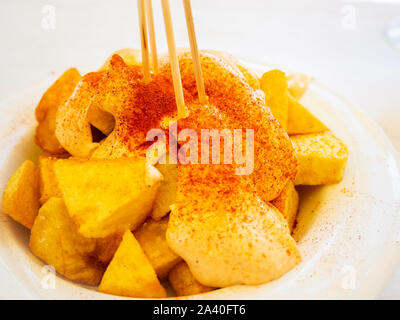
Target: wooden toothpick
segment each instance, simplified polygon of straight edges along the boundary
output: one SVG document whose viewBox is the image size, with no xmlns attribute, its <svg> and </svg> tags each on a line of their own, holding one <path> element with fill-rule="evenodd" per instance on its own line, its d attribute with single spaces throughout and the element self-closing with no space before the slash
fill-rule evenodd
<svg viewBox="0 0 400 320">
<path fill-rule="evenodd" d="M 145 5 L 144 0 L 137 0 L 138 7 L 139 21 L 140 32 L 141 44 L 142 62 L 144 75 L 143 80 L 146 83 L 150 82 L 151 78 L 150 73 L 149 56 L 149 52 L 147 34 L 147 27 L 145 9 Z"/>
<path fill-rule="evenodd" d="M 173 82 L 176 101 L 178 112 L 178 118 L 185 118 L 187 115 L 187 110 L 185 105 L 182 85 L 179 64 L 176 49 L 171 16 L 170 9 L 169 0 L 162 0 L 162 7 L 164 19 L 166 33 L 169 53 L 169 57 L 171 68 Z"/>
<path fill-rule="evenodd" d="M 154 21 L 152 4 L 152 0 L 146 0 L 146 10 L 148 22 L 148 27 L 150 43 L 152 60 L 153 68 L 153 74 L 157 74 L 159 70 L 158 65 L 158 59 L 156 42 L 154 25 Z"/>
<path fill-rule="evenodd" d="M 183 0 L 184 7 L 187 26 L 190 43 L 191 53 L 193 61 L 196 83 L 198 92 L 199 102 L 202 104 L 206 104 L 208 101 L 205 91 L 203 76 L 201 67 L 199 51 L 198 49 L 195 31 L 192 12 L 190 0 Z"/>
</svg>

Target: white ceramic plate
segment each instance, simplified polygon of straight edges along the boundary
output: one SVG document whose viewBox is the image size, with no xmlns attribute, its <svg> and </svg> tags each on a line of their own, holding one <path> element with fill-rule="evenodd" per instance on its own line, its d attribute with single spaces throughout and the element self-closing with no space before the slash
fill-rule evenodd
<svg viewBox="0 0 400 320">
<path fill-rule="evenodd" d="M 278 280 L 259 286 L 236 286 L 215 291 L 192 298 L 217 299 L 342 299 L 377 298 L 396 269 L 400 260 L 400 161 L 390 142 L 380 128 L 354 108 L 318 83 L 314 82 L 301 101 L 349 146 L 350 155 L 343 181 L 337 185 L 301 188 L 301 201 L 297 227 L 294 234 L 303 257 L 301 264 Z M 42 262 L 32 255 L 28 246 L 29 232 L 4 215 L 0 213 L 0 298 L 73 299 L 92 299 L 115 298 L 97 292 L 93 289 L 73 283 L 61 277 L 56 278 L 55 289 L 47 289 L 42 285 L 46 275 Z M 42 94 L 55 78 L 27 92 L 0 104 L 0 190 L 1 194 L 8 179 L 23 161 L 28 158 L 35 161 L 40 151 L 35 145 L 33 139 L 35 125 L 34 109 Z M 261 72 L 269 68 L 247 63 L 248 67 Z"/>
</svg>

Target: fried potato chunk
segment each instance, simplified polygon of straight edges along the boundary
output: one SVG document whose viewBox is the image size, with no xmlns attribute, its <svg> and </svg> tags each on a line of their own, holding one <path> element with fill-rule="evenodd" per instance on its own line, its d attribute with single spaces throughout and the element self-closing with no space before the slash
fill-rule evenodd
<svg viewBox="0 0 400 320">
<path fill-rule="evenodd" d="M 119 55 L 123 60 L 126 64 L 132 66 L 132 65 L 141 66 L 142 64 L 141 60 L 142 60 L 141 54 L 141 50 L 137 49 L 128 48 L 124 48 L 116 51 L 108 57 L 106 61 L 100 69 L 100 71 L 109 69 L 111 65 L 111 61 L 114 54 Z"/>
<path fill-rule="evenodd" d="M 166 78 L 162 83 L 155 81 L 145 85 L 141 80 L 143 74 L 141 67 L 127 65 L 119 55 L 113 55 L 108 70 L 94 72 L 84 75 L 78 84 L 71 98 L 65 104 L 61 106 L 57 114 L 56 125 L 56 135 L 62 145 L 71 155 L 82 158 L 110 158 L 133 157 L 144 154 L 146 149 L 143 145 L 146 141 L 146 134 L 150 129 L 157 128 L 159 120 L 163 119 L 163 114 L 160 110 L 167 108 L 166 113 L 176 113 L 176 105 L 170 103 L 175 100 L 171 83 Z M 94 142 L 92 134 L 91 125 L 96 127 L 108 136 L 99 143 Z M 164 91 L 167 87 L 170 93 L 167 99 Z"/>
<path fill-rule="evenodd" d="M 294 267 L 301 259 L 298 249 L 294 240 L 290 235 L 288 226 L 282 214 L 272 205 L 264 202 L 241 176 L 227 175 L 225 166 L 212 165 L 184 166 L 178 166 L 178 183 L 177 202 L 172 207 L 167 232 L 167 243 L 171 249 L 185 260 L 196 279 L 204 285 L 215 287 L 224 287 L 241 284 L 254 285 L 261 284 L 278 278 Z"/>
<path fill-rule="evenodd" d="M 154 270 L 151 264 L 140 246 L 138 242 L 130 231 L 126 231 L 124 235 L 121 243 L 106 271 L 99 286 L 99 291 L 105 293 L 130 297 L 153 298 L 162 298 L 167 296 L 165 290 L 160 283 Z"/>
<path fill-rule="evenodd" d="M 10 178 L 5 188 L 2 201 L 2 211 L 24 226 L 30 229 L 38 213 L 40 205 L 39 199 L 40 195 L 39 190 L 39 171 L 32 161 L 26 160 Z"/>
<path fill-rule="evenodd" d="M 261 88 L 260 85 L 260 81 L 257 75 L 253 72 L 249 70 L 243 66 L 239 64 L 237 64 L 237 66 L 244 76 L 252 88 L 257 90 Z"/>
<path fill-rule="evenodd" d="M 154 220 L 159 220 L 163 217 L 170 212 L 170 206 L 175 202 L 176 198 L 176 191 L 178 180 L 178 170 L 176 164 L 158 164 L 155 166 L 160 172 L 164 178 L 160 185 L 152 211 L 151 216 Z"/>
<path fill-rule="evenodd" d="M 134 233 L 135 236 L 154 269 L 157 275 L 160 279 L 164 279 L 172 268 L 182 259 L 170 249 L 166 241 L 166 233 L 169 217 L 165 217 L 159 221 L 155 221 L 150 218 Z"/>
<path fill-rule="evenodd" d="M 38 124 L 36 130 L 35 141 L 43 150 L 53 155 L 64 154 L 66 152 L 61 145 L 55 135 L 56 115 L 59 106 L 65 103 L 68 98 L 70 97 L 81 77 L 80 73 L 75 68 L 71 68 L 58 78 L 54 84 L 45 92 L 36 108 L 35 113 Z"/>
<path fill-rule="evenodd" d="M 51 198 L 40 208 L 38 216 L 31 230 L 30 245 L 31 250 L 35 255 L 46 263 L 54 267 L 58 273 L 62 274 L 68 279 L 90 285 L 97 285 L 101 279 L 104 269 L 89 257 L 95 248 L 96 240 L 85 238 L 79 234 L 76 226 L 69 215 L 62 199 L 58 198 Z"/>
<path fill-rule="evenodd" d="M 283 215 L 287 222 L 290 230 L 292 233 L 295 222 L 298 210 L 299 200 L 299 196 L 297 191 L 295 188 L 293 181 L 289 181 L 282 191 L 280 195 L 275 199 L 271 201 L 271 204 L 275 206 Z"/>
<path fill-rule="evenodd" d="M 107 158 L 134 157 L 138 155 L 144 155 L 148 146 L 146 142 L 147 133 L 152 129 L 159 128 L 160 124 L 166 116 L 174 116 L 176 112 L 175 98 L 172 85 L 168 78 L 159 75 L 146 84 L 141 81 L 142 75 L 142 69 L 139 67 L 126 65 L 119 55 L 114 55 L 111 60 L 111 64 L 104 78 L 99 83 L 99 93 L 94 100 L 96 105 L 102 110 L 112 114 L 115 119 L 115 127 L 113 131 L 99 146 L 92 155 L 92 158 L 101 159 Z"/>
<path fill-rule="evenodd" d="M 88 158 L 93 151 L 97 148 L 99 144 L 93 142 L 92 133 L 88 117 L 88 113 L 98 89 L 98 83 L 104 74 L 92 72 L 83 76 L 78 83 L 72 96 L 68 99 L 66 103 L 60 105 L 59 109 L 56 116 L 55 133 L 56 136 L 61 145 L 73 156 L 84 158 Z"/>
<path fill-rule="evenodd" d="M 287 131 L 289 135 L 297 134 L 301 134 L 316 133 L 325 131 L 329 130 L 326 126 L 309 111 L 301 104 L 293 98 L 289 96 L 289 105 L 288 124 Z"/>
<path fill-rule="evenodd" d="M 183 296 L 200 294 L 214 290 L 215 288 L 203 285 L 199 282 L 196 279 L 191 272 L 185 261 L 181 261 L 172 269 L 168 276 L 169 281 L 177 296 Z"/>
<path fill-rule="evenodd" d="M 119 233 L 115 233 L 103 238 L 98 238 L 96 242 L 96 249 L 94 252 L 93 256 L 101 263 L 107 266 L 112 259 L 121 242 L 123 234 Z"/>
<path fill-rule="evenodd" d="M 178 120 L 178 127 L 183 128 L 190 128 L 197 131 L 200 138 L 202 129 L 221 129 L 250 128 L 254 129 L 254 169 L 250 175 L 248 170 L 250 166 L 237 169 L 247 171 L 248 178 L 252 180 L 257 189 L 258 193 L 264 201 L 270 201 L 278 196 L 288 180 L 295 177 L 297 170 L 297 164 L 288 135 L 265 104 L 265 94 L 260 90 L 254 90 L 249 84 L 241 72 L 234 69 L 229 62 L 219 56 L 205 51 L 200 51 L 200 57 L 203 70 L 204 82 L 209 101 L 208 105 L 187 104 L 190 114 L 187 118 Z M 193 96 L 197 95 L 195 77 L 193 71 L 193 62 L 190 55 L 183 55 L 178 58 L 182 77 L 182 84 Z M 170 66 L 167 65 L 159 70 L 161 74 L 170 73 Z M 214 179 L 214 175 L 207 178 Z"/>
<path fill-rule="evenodd" d="M 291 136 L 291 138 L 299 164 L 299 170 L 295 180 L 295 185 L 315 185 L 330 184 L 340 182 L 342 178 L 348 157 L 348 150 L 345 144 L 339 139 L 329 132 L 325 132 L 323 133 Z"/>
<path fill-rule="evenodd" d="M 52 197 L 57 197 L 61 198 L 62 196 L 61 191 L 59 190 L 57 182 L 54 171 L 54 164 L 57 159 L 58 158 L 54 158 L 41 156 L 39 159 L 39 177 L 40 199 L 40 203 L 43 204 Z"/>
<path fill-rule="evenodd" d="M 288 87 L 289 92 L 290 94 L 294 99 L 298 100 L 303 96 L 307 89 L 309 84 L 313 79 L 313 78 L 307 75 L 299 73 L 293 73 L 287 77 Z"/>
<path fill-rule="evenodd" d="M 101 238 L 117 232 L 122 232 L 128 229 L 133 230 L 141 224 L 146 218 L 150 214 L 162 176 L 155 168 L 147 164 L 145 159 L 139 158 L 123 159 L 86 160 L 74 159 L 60 159 L 55 162 L 54 168 L 57 181 L 70 215 L 78 226 L 81 233 L 86 237 Z"/>
<path fill-rule="evenodd" d="M 261 89 L 264 91 L 266 104 L 270 107 L 271 111 L 276 118 L 282 125 L 288 134 L 304 134 L 321 132 L 329 130 L 328 128 L 300 103 L 297 100 L 301 98 L 307 88 L 308 84 L 311 80 L 308 76 L 300 74 L 295 74 L 291 75 L 286 78 L 284 72 L 277 70 L 273 70 L 263 74 L 261 81 Z"/>
<path fill-rule="evenodd" d="M 260 81 L 260 85 L 265 94 L 265 103 L 270 109 L 272 113 L 286 131 L 288 126 L 288 86 L 286 77 L 284 72 L 277 70 L 271 70 L 271 71 L 264 73 Z"/>
<path fill-rule="evenodd" d="M 87 118 L 88 116 L 88 122 L 95 127 L 101 131 L 104 135 L 108 135 L 114 130 L 115 124 L 115 120 L 113 116 L 109 113 L 102 110 L 96 106 L 91 106 L 88 111 Z"/>
<path fill-rule="evenodd" d="M 237 69 L 244 77 L 252 88 L 257 90 L 260 89 L 260 81 L 257 75 L 253 72 L 249 70 L 242 65 L 240 63 L 234 56 L 228 53 L 220 51 L 210 50 L 202 50 L 202 52 L 207 52 L 224 59 L 227 63 L 228 62 L 233 69 Z"/>
</svg>

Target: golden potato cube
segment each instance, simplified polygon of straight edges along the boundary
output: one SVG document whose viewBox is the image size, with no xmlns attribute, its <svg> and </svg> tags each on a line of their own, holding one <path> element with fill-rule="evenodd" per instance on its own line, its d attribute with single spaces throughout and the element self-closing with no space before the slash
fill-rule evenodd
<svg viewBox="0 0 400 320">
<path fill-rule="evenodd" d="M 39 199 L 40 195 L 39 190 L 39 171 L 32 161 L 26 160 L 10 178 L 5 188 L 2 201 L 2 210 L 13 219 L 29 229 L 31 228 L 38 213 L 40 205 Z"/>
<path fill-rule="evenodd" d="M 73 156 L 84 158 L 89 158 L 91 154 L 100 144 L 93 141 L 92 128 L 88 119 L 88 111 L 94 104 L 94 98 L 98 93 L 98 85 L 100 80 L 103 75 L 102 73 L 91 72 L 84 75 L 78 83 L 73 93 L 67 101 L 66 103 L 60 105 L 58 108 L 55 121 L 55 136 L 63 147 Z"/>
<path fill-rule="evenodd" d="M 70 215 L 78 226 L 81 233 L 86 237 L 103 238 L 114 233 L 123 232 L 128 229 L 133 230 L 143 223 L 151 211 L 162 176 L 155 168 L 147 164 L 145 159 L 139 158 L 135 159 L 129 158 L 119 159 L 85 160 L 71 159 L 60 159 L 55 162 L 54 168 L 57 181 Z"/>
<path fill-rule="evenodd" d="M 176 198 L 176 192 L 178 180 L 178 170 L 176 164 L 158 164 L 155 166 L 163 176 L 163 180 L 160 185 L 156 198 L 151 216 L 155 220 L 159 220 L 163 217 L 170 212 L 170 206 L 175 202 Z"/>
<path fill-rule="evenodd" d="M 290 232 L 292 233 L 295 222 L 298 210 L 299 200 L 299 196 L 294 184 L 290 179 L 286 185 L 279 196 L 275 199 L 271 201 L 271 204 L 275 206 L 282 214 L 286 220 L 288 224 Z"/>
<path fill-rule="evenodd" d="M 196 279 L 191 272 L 186 262 L 182 261 L 176 265 L 171 271 L 168 276 L 169 281 L 177 296 L 181 296 L 194 295 L 211 291 L 215 289 L 215 288 L 203 285 L 199 282 Z"/>
<path fill-rule="evenodd" d="M 141 61 L 142 59 L 141 54 L 141 50 L 137 49 L 125 48 L 116 51 L 108 57 L 104 64 L 103 65 L 100 69 L 100 71 L 109 69 L 110 63 L 113 55 L 116 54 L 120 56 L 124 61 L 127 65 L 135 65 L 139 66 L 143 63 Z"/>
<path fill-rule="evenodd" d="M 96 245 L 96 249 L 93 256 L 101 263 L 107 265 L 109 264 L 113 257 L 121 242 L 123 234 L 119 233 L 115 233 L 108 236 L 104 238 L 101 238 L 97 239 Z"/>
<path fill-rule="evenodd" d="M 260 80 L 256 73 L 253 72 L 249 70 L 243 66 L 239 64 L 237 64 L 237 66 L 242 73 L 243 75 L 246 79 L 248 83 L 253 89 L 258 90 L 260 89 Z"/>
<path fill-rule="evenodd" d="M 57 181 L 55 175 L 54 168 L 54 164 L 57 159 L 58 158 L 54 158 L 41 156 L 39 159 L 39 181 L 40 193 L 41 195 L 40 200 L 41 204 L 43 204 L 52 197 L 57 197 L 61 198 L 62 196 L 60 189 L 58 187 Z"/>
<path fill-rule="evenodd" d="M 36 108 L 35 113 L 38 124 L 35 137 L 36 143 L 45 151 L 51 154 L 62 154 L 67 152 L 62 147 L 55 135 L 56 114 L 59 106 L 64 103 L 70 97 L 81 77 L 80 73 L 75 68 L 71 68 L 58 78 L 52 86 L 45 92 Z"/>
<path fill-rule="evenodd" d="M 316 133 L 325 131 L 329 130 L 326 126 L 309 111 L 301 104 L 293 98 L 289 96 L 289 105 L 288 124 L 287 131 L 289 135 L 296 134 L 301 134 Z"/>
<path fill-rule="evenodd" d="M 239 71 L 244 77 L 252 88 L 257 90 L 260 89 L 260 81 L 258 75 L 254 72 L 248 69 L 242 65 L 238 59 L 237 59 L 232 55 L 226 52 L 213 50 L 203 50 L 202 52 L 213 55 L 214 56 L 224 60 L 224 62 L 228 64 L 235 72 Z M 187 55 L 188 51 L 189 53 L 188 49 L 178 49 L 178 51 L 181 51 L 181 54 L 185 54 L 185 50 Z"/>
<path fill-rule="evenodd" d="M 284 72 L 277 70 L 273 70 L 263 74 L 260 81 L 260 85 L 265 94 L 265 103 L 270 109 L 272 113 L 286 131 L 288 122 L 288 89 L 287 80 Z"/>
<path fill-rule="evenodd" d="M 89 109 L 87 114 L 88 120 L 89 123 L 99 130 L 105 135 L 109 135 L 114 129 L 115 125 L 115 119 L 113 115 L 107 112 L 102 110 L 97 106 L 92 105 Z"/>
<path fill-rule="evenodd" d="M 62 199 L 58 198 L 50 198 L 41 208 L 33 226 L 31 232 L 30 243 L 30 247 L 33 253 L 47 264 L 53 266 L 57 272 L 63 275 L 68 279 L 90 285 L 97 285 L 101 279 L 104 269 L 89 257 L 95 248 L 96 240 L 85 238 L 79 233 L 75 224 L 69 215 Z"/>
<path fill-rule="evenodd" d="M 167 216 L 159 221 L 155 221 L 150 218 L 134 233 L 135 236 L 154 269 L 159 278 L 162 279 L 166 277 L 171 269 L 182 259 L 170 249 L 166 241 L 166 232 L 168 225 L 169 217 Z"/>
<path fill-rule="evenodd" d="M 307 75 L 299 73 L 290 74 L 287 78 L 288 85 L 288 89 L 290 94 L 294 99 L 298 100 L 303 96 L 307 89 L 309 84 L 313 79 L 313 78 Z"/>
<path fill-rule="evenodd" d="M 154 270 L 151 264 L 140 246 L 138 242 L 130 231 L 125 231 L 122 241 L 118 248 L 103 277 L 99 287 L 99 291 L 105 293 L 130 297 L 153 298 L 162 298 L 167 296 L 165 290 L 160 283 Z"/>
<path fill-rule="evenodd" d="M 324 133 L 290 136 L 295 150 L 295 154 L 299 164 L 298 172 L 295 181 L 295 185 L 316 185 L 337 183 L 341 181 L 344 171 L 348 156 L 348 150 L 345 144 L 339 139 L 329 132 L 324 132 Z"/>
<path fill-rule="evenodd" d="M 290 235 L 286 220 L 276 207 L 263 201 L 253 192 L 238 188 L 232 193 L 227 192 L 219 193 L 214 190 L 207 193 L 207 198 L 198 198 L 202 201 L 191 205 L 192 195 L 178 194 L 178 199 L 186 199 L 189 195 L 189 202 L 178 202 L 172 208 L 166 236 L 167 242 L 171 249 L 183 258 L 198 281 L 205 285 L 213 287 L 226 287 L 239 284 L 254 285 L 259 285 L 278 278 L 296 266 L 301 260 L 301 255 L 295 241 Z M 194 195 L 201 196 L 201 191 Z"/>
</svg>

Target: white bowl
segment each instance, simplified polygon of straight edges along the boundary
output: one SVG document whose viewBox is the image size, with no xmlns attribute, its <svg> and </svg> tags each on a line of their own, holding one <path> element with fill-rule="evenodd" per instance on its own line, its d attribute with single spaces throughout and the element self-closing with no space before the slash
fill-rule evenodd
<svg viewBox="0 0 400 320">
<path fill-rule="evenodd" d="M 349 146 L 350 155 L 343 181 L 336 185 L 317 187 L 302 187 L 300 209 L 297 226 L 294 234 L 304 259 L 298 266 L 278 280 L 260 286 L 235 286 L 192 297 L 206 299 L 345 299 L 377 298 L 400 263 L 400 161 L 390 142 L 381 129 L 357 110 L 315 81 L 301 101 Z M 42 285 L 46 273 L 43 268 L 44 264 L 31 253 L 28 246 L 29 232 L 6 216 L 0 213 L 0 298 L 73 299 L 91 299 L 120 298 L 98 293 L 95 289 L 79 285 L 57 276 L 54 290 Z M 25 159 L 37 160 L 40 150 L 35 146 L 33 138 L 35 125 L 34 109 L 44 91 L 55 79 L 50 80 L 17 97 L 12 98 L 0 104 L 2 115 L 0 122 L 0 182 L 1 194 L 8 179 Z M 269 68 L 247 63 L 253 70 L 261 72 Z"/>
</svg>

